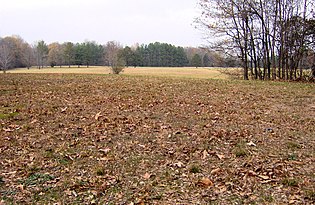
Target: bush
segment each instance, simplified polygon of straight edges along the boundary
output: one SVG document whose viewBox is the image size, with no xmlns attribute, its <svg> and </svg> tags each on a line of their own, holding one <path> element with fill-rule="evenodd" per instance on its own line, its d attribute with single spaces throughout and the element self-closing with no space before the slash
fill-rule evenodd
<svg viewBox="0 0 315 205">
<path fill-rule="evenodd" d="M 125 61 L 122 59 L 120 58 L 116 60 L 111 67 L 112 73 L 114 74 L 118 74 L 122 72 L 123 72 L 123 71 L 125 67 Z"/>
</svg>

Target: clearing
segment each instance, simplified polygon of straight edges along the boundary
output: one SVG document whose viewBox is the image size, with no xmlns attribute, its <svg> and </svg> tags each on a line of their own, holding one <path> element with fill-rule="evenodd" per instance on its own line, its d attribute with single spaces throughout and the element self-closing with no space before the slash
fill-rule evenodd
<svg viewBox="0 0 315 205">
<path fill-rule="evenodd" d="M 186 78 L 217 79 L 224 79 L 228 78 L 228 76 L 220 72 L 220 68 L 203 68 L 181 67 L 139 67 L 135 68 L 133 67 L 124 68 L 123 75 L 138 76 L 152 76 L 163 77 L 182 78 Z M 47 67 L 40 69 L 34 67 L 29 70 L 25 68 L 12 70 L 9 70 L 8 73 L 47 73 L 70 74 L 110 74 L 110 68 L 101 66 L 92 66 L 88 68 L 84 67 L 79 68 L 74 66 L 70 68 L 66 67 L 60 67 L 62 68 L 57 67 L 53 68 Z"/>
<path fill-rule="evenodd" d="M 315 204 L 315 85 L 295 83 L 193 79 L 121 75 L 39 74 L 0 74 L 0 204 L 171 204 Z"/>
</svg>

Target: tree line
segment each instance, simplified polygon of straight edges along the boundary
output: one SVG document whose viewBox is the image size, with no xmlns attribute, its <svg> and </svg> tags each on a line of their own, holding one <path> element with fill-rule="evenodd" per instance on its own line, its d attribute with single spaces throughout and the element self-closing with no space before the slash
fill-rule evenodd
<svg viewBox="0 0 315 205">
<path fill-rule="evenodd" d="M 118 42 L 114 41 L 110 41 L 105 44 L 99 44 L 94 41 L 86 41 L 82 43 L 65 42 L 61 43 L 56 42 L 48 44 L 45 41 L 41 40 L 31 45 L 18 36 L 9 36 L 0 39 L 0 67 L 4 72 L 9 69 L 16 68 L 28 68 L 35 66 L 40 69 L 49 66 L 51 67 L 64 66 L 70 67 L 75 66 L 79 67 L 84 66 L 88 67 L 91 66 L 131 66 L 135 67 L 139 66 L 156 67 L 182 67 L 186 66 L 201 67 L 223 67 L 240 66 L 237 61 L 225 56 L 223 53 L 210 51 L 205 48 L 184 47 L 176 46 L 170 44 L 157 42 L 146 45 L 123 46 Z"/>
<path fill-rule="evenodd" d="M 274 79 L 297 80 L 306 78 L 314 80 L 315 76 L 314 37 L 315 37 L 314 0 L 200 0 L 200 4 L 203 11 L 201 17 L 197 20 L 203 29 L 210 33 L 210 37 L 217 39 L 212 43 L 213 48 L 219 48 L 234 54 L 240 60 L 244 71 L 243 74 L 244 80 L 249 78 L 265 80 Z"/>
</svg>

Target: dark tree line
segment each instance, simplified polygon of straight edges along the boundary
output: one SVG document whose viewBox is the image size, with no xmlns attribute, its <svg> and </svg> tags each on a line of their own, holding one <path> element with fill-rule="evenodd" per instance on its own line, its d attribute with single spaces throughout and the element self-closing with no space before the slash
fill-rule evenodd
<svg viewBox="0 0 315 205">
<path fill-rule="evenodd" d="M 140 57 L 139 63 L 140 66 L 165 67 L 181 67 L 190 65 L 183 47 L 177 47 L 169 44 L 156 42 L 157 43 L 151 43 L 148 45 L 143 45 L 137 48 L 136 53 L 136 55 Z"/>
<path fill-rule="evenodd" d="M 243 75 L 245 80 L 250 78 L 263 80 L 274 79 L 298 80 L 305 77 L 310 79 L 314 78 L 315 61 L 314 61 L 314 8 L 314 0 L 200 0 L 200 4 L 204 12 L 198 22 L 208 31 L 214 36 L 218 37 L 215 46 L 228 50 L 237 54 L 236 56 L 241 60 L 244 71 Z M 313 60 L 307 64 L 306 61 L 311 58 Z"/>
</svg>

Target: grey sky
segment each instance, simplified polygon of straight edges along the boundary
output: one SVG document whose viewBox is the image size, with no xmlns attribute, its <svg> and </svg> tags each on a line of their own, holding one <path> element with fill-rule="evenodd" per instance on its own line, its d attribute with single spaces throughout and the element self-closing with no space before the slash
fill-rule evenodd
<svg viewBox="0 0 315 205">
<path fill-rule="evenodd" d="M 120 42 L 124 45 L 132 45 L 136 43 L 148 43 L 157 41 L 169 43 L 181 46 L 198 46 L 204 43 L 201 32 L 195 29 L 192 24 L 194 18 L 198 16 L 200 12 L 197 6 L 197 0 L 0 0 L 0 36 L 19 35 L 25 40 L 30 43 L 40 40 L 44 40 L 49 43 L 56 41 L 61 43 L 66 41 L 77 42 L 82 42 L 86 40 L 94 40 L 99 43 L 105 43 L 108 41 L 115 40 Z"/>
</svg>

